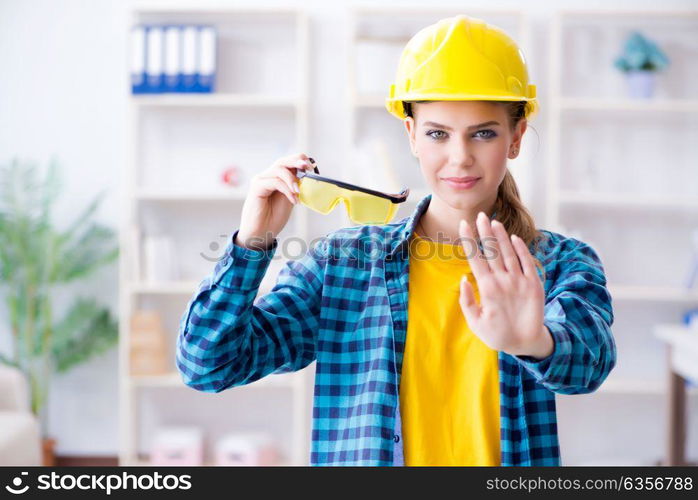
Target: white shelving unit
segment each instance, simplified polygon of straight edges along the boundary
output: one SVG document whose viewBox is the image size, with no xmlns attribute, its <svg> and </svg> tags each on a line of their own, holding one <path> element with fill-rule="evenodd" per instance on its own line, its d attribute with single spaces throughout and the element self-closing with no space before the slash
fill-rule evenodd
<svg viewBox="0 0 698 500">
<path fill-rule="evenodd" d="M 209 8 L 200 3 L 159 5 L 134 9 L 127 28 L 139 23 L 212 24 L 218 30 L 216 92 L 212 94 L 133 95 L 130 99 L 130 162 L 125 168 L 125 207 L 122 225 L 120 268 L 120 442 L 119 465 L 147 464 L 148 438 L 157 425 L 199 425 L 205 432 L 208 464 L 215 439 L 225 433 L 266 430 L 254 427 L 255 405 L 277 396 L 291 403 L 275 412 L 283 420 L 279 438 L 284 463 L 296 465 L 308 464 L 310 416 L 307 369 L 295 373 L 271 376 L 251 384 L 216 394 L 199 393 L 184 385 L 173 361 L 178 323 L 189 299 L 215 264 L 205 253 L 215 249 L 221 253 L 238 224 L 246 185 L 231 190 L 218 185 L 217 177 L 231 159 L 244 170 L 244 182 L 279 156 L 307 149 L 308 117 L 309 29 L 306 13 L 295 9 L 215 7 Z M 171 346 L 172 373 L 155 376 L 131 376 L 129 368 L 129 329 L 131 314 L 142 307 L 161 311 Z M 172 235 L 178 251 L 177 262 L 188 267 L 172 280 L 155 282 L 144 279 L 142 256 L 142 239 L 150 233 Z M 292 235 L 307 239 L 308 228 L 307 211 L 296 209 L 279 239 Z M 275 140 L 287 140 L 283 145 L 269 144 L 269 136 L 245 132 L 245 118 L 254 112 L 256 129 L 261 120 L 268 119 Z M 269 291 L 283 262 L 271 265 L 259 293 Z M 213 408 L 211 412 L 198 411 L 198 401 Z M 280 80 L 276 75 L 280 71 L 297 77 Z M 170 411 L 170 405 L 183 405 L 183 411 Z M 244 393 L 247 399 L 241 404 L 236 398 Z M 201 247 L 207 236 L 210 248 Z"/>
<path fill-rule="evenodd" d="M 371 169 L 361 159 L 370 158 L 374 154 L 378 164 L 388 161 L 400 185 L 392 188 L 397 193 L 401 187 L 410 187 L 409 199 L 399 208 L 394 220 L 398 220 L 411 214 L 418 202 L 431 191 L 424 181 L 417 159 L 412 156 L 403 123 L 389 114 L 385 107 L 385 99 L 388 94 L 389 85 L 393 82 L 402 50 L 411 37 L 421 29 L 444 18 L 462 14 L 466 14 L 502 28 L 516 40 L 528 57 L 531 51 L 529 20 L 524 11 L 516 10 L 459 8 L 455 7 L 364 7 L 352 9 L 349 48 L 347 97 L 349 124 L 348 150 L 354 152 L 353 159 L 345 164 L 342 178 L 353 179 L 362 186 L 361 177 L 356 175 L 358 169 Z M 532 148 L 524 148 L 519 158 L 509 161 L 524 197 L 528 196 L 528 182 Z M 382 142 L 369 142 L 364 139 L 368 137 L 380 137 Z M 344 224 L 352 224 L 344 212 Z M 358 156 L 360 150 L 364 151 L 362 155 Z M 370 53 L 371 57 L 362 57 Z"/>
<path fill-rule="evenodd" d="M 562 88 L 562 81 L 566 76 L 562 66 L 569 58 L 563 59 L 565 22 L 587 22 L 590 29 L 601 30 L 606 26 L 599 26 L 599 21 L 616 23 L 622 31 L 615 32 L 613 40 L 617 42 L 613 47 L 619 54 L 622 48 L 620 43 L 633 21 L 642 19 L 642 26 L 650 26 L 669 20 L 698 23 L 698 11 L 655 11 L 627 10 L 619 11 L 565 10 L 557 12 L 552 25 L 549 58 L 549 77 L 550 93 L 547 104 L 549 128 L 548 153 L 548 177 L 551 182 L 547 191 L 546 222 L 552 228 L 560 228 L 560 210 L 565 205 L 582 205 L 601 208 L 660 210 L 697 209 L 696 196 L 677 197 L 669 193 L 657 195 L 643 193 L 641 198 L 631 193 L 606 193 L 591 191 L 568 190 L 561 188 L 560 180 L 565 171 L 562 146 L 563 115 L 576 112 L 601 112 L 605 114 L 631 112 L 644 114 L 648 120 L 657 113 L 674 113 L 678 115 L 695 116 L 698 112 L 698 100 L 695 95 L 682 98 L 658 96 L 649 100 L 641 99 L 630 99 L 624 96 L 594 95 L 567 96 Z M 605 54 L 606 58 L 596 62 L 609 67 L 615 54 Z M 619 91 L 620 82 L 616 78 L 612 90 Z M 598 68 L 608 73 L 608 67 Z"/>
<path fill-rule="evenodd" d="M 666 391 L 664 348 L 652 336 L 653 324 L 678 322 L 681 311 L 698 305 L 698 290 L 683 289 L 681 280 L 688 270 L 690 241 L 687 231 L 698 227 L 698 170 L 694 155 L 681 144 L 691 145 L 698 132 L 698 73 L 693 69 L 698 50 L 694 35 L 698 29 L 698 11 L 566 10 L 554 14 L 549 45 L 549 93 L 542 108 L 547 110 L 547 155 L 546 228 L 585 240 L 599 252 L 605 266 L 616 317 L 613 329 L 618 349 L 618 365 L 598 391 L 579 400 L 577 396 L 560 398 L 561 428 L 577 429 L 566 434 L 567 444 L 579 441 L 574 432 L 589 432 L 589 443 L 596 439 L 589 419 L 603 415 L 607 436 L 599 440 L 598 449 L 606 450 L 610 464 L 621 454 L 647 453 L 657 441 L 657 455 L 634 458 L 650 463 L 662 454 L 661 434 L 652 428 Z M 636 28 L 666 50 L 672 65 L 658 78 L 656 96 L 651 99 L 627 99 L 622 76 L 612 63 L 621 52 L 627 35 Z M 629 408 L 644 408 L 648 411 L 634 413 L 633 426 L 646 428 L 645 445 L 632 452 L 625 449 L 629 442 L 623 435 Z M 646 401 L 655 401 L 651 409 L 646 407 Z M 607 440 L 611 432 L 617 440 Z"/>
<path fill-rule="evenodd" d="M 647 30 L 673 22 L 693 23 L 693 30 L 698 26 L 698 11 L 650 11 L 632 10 L 614 11 L 564 10 L 555 15 L 551 33 L 549 70 L 550 92 L 548 99 L 548 177 L 551 187 L 547 190 L 546 225 L 556 231 L 570 225 L 561 223 L 563 210 L 595 210 L 608 216 L 619 213 L 634 214 L 688 212 L 698 216 L 698 187 L 693 193 L 679 194 L 668 192 L 612 192 L 588 189 L 571 189 L 561 187 L 561 178 L 569 173 L 563 153 L 563 134 L 570 129 L 564 121 L 565 117 L 580 113 L 602 113 L 613 121 L 613 115 L 632 113 L 632 119 L 649 122 L 659 114 L 695 119 L 698 115 L 698 100 L 694 94 L 681 97 L 659 95 L 651 99 L 630 99 L 621 95 L 613 96 L 608 93 L 621 91 L 619 76 L 608 86 L 604 95 L 567 95 L 562 88 L 562 81 L 569 76 L 564 72 L 563 53 L 568 33 L 565 29 L 566 24 L 572 23 L 577 30 L 586 22 L 590 30 L 605 30 L 606 39 L 615 41 L 612 49 L 620 53 L 622 40 L 634 23 Z M 611 282 L 609 287 L 618 292 L 613 296 L 621 300 L 697 302 L 698 291 L 686 291 L 679 287 L 631 286 Z M 611 53 L 599 62 L 599 74 L 607 73 L 615 54 Z M 672 176 L 665 169 L 665 164 L 656 165 L 656 176 Z M 677 186 L 688 180 L 675 176 Z M 603 165 L 599 162 L 601 168 L 616 168 L 620 165 Z M 691 61 L 681 60 L 673 62 L 674 66 Z M 685 91 L 690 92 L 691 85 L 686 81 Z M 615 24 L 618 29 L 608 28 Z"/>
</svg>

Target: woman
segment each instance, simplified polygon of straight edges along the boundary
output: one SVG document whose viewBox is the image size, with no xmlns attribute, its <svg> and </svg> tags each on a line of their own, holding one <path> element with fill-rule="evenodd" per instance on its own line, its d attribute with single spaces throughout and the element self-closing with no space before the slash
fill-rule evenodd
<svg viewBox="0 0 698 500">
<path fill-rule="evenodd" d="M 554 394 L 587 394 L 599 387 L 615 364 L 616 352 L 611 330 L 613 312 L 601 261 L 590 245 L 554 232 L 536 229 L 532 218 L 521 202 L 505 161 L 518 155 L 528 119 L 538 106 L 521 51 L 505 33 L 476 19 L 458 15 L 423 29 L 406 45 L 385 107 L 404 122 L 409 142 L 432 193 L 420 201 L 410 218 L 383 225 L 361 225 L 332 232 L 301 259 L 286 263 L 273 290 L 253 303 L 261 281 L 278 244 L 276 239 L 298 201 L 297 170 L 313 168 L 313 161 L 305 153 L 281 159 L 253 179 L 239 227 L 210 278 L 203 283 L 182 317 L 176 363 L 186 384 L 201 391 L 218 392 L 271 374 L 300 370 L 316 359 L 311 465 L 560 465 Z"/>
</svg>

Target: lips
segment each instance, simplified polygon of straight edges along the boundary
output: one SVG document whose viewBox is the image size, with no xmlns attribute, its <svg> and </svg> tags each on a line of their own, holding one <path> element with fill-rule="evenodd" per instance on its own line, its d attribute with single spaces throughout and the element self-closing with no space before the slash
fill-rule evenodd
<svg viewBox="0 0 698 500">
<path fill-rule="evenodd" d="M 459 182 L 464 183 L 472 181 L 479 179 L 479 177 L 469 176 L 465 176 L 467 177 L 451 177 L 445 178 L 443 179 L 449 181 L 454 182 Z"/>
<path fill-rule="evenodd" d="M 468 189 L 475 185 L 480 178 L 471 176 L 464 177 L 454 177 L 442 178 L 446 183 L 453 188 L 458 189 Z"/>
</svg>

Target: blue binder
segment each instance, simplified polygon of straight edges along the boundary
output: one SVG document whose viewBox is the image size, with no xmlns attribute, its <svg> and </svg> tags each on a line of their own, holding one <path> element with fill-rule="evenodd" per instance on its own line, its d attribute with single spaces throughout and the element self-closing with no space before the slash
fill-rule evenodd
<svg viewBox="0 0 698 500">
<path fill-rule="evenodd" d="M 180 88 L 181 70 L 181 28 L 177 25 L 168 25 L 164 27 L 164 71 L 163 92 L 179 92 Z"/>
<path fill-rule="evenodd" d="M 151 93 L 160 93 L 164 91 L 164 73 L 163 69 L 164 61 L 164 31 L 161 25 L 149 25 L 146 30 L 146 77 L 147 91 Z"/>
<path fill-rule="evenodd" d="M 146 28 L 140 24 L 131 28 L 130 39 L 130 52 L 131 60 L 130 69 L 131 89 L 133 94 L 140 94 L 147 93 L 147 89 L 145 69 L 146 41 L 145 34 Z"/>
<path fill-rule="evenodd" d="M 199 41 L 198 46 L 197 84 L 196 87 L 198 92 L 206 93 L 210 93 L 214 91 L 216 70 L 216 29 L 212 26 L 200 26 L 198 30 Z"/>
<path fill-rule="evenodd" d="M 196 92 L 197 80 L 197 73 L 198 31 L 196 26 L 182 26 L 181 29 L 182 44 L 181 75 L 179 90 L 181 92 Z"/>
</svg>

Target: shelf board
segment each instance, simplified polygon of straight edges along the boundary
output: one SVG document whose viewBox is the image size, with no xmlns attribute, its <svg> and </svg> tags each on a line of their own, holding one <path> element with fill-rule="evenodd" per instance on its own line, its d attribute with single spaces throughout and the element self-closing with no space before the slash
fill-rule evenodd
<svg viewBox="0 0 698 500">
<path fill-rule="evenodd" d="M 461 14 L 463 10 L 455 6 L 441 5 L 428 5 L 424 6 L 416 5 L 394 5 L 392 6 L 377 3 L 373 4 L 356 6 L 351 10 L 357 15 L 367 16 L 370 15 L 387 15 L 393 17 L 400 17 L 416 15 L 432 15 L 437 14 L 443 16 Z M 469 15 L 477 17 L 482 16 L 504 16 L 521 17 L 523 11 L 514 9 L 482 8 L 477 8 L 468 9 Z"/>
<path fill-rule="evenodd" d="M 278 95 L 269 95 L 222 93 L 199 94 L 179 93 L 165 93 L 163 94 L 154 94 L 132 95 L 131 100 L 135 105 L 143 107 L 247 107 L 294 108 L 303 104 L 293 97 Z"/>
<path fill-rule="evenodd" d="M 133 294 L 148 295 L 183 295 L 188 296 L 192 295 L 198 290 L 199 286 L 203 280 L 199 281 L 183 281 L 159 282 L 149 282 L 147 281 L 135 282 L 130 285 L 130 289 Z M 272 287 L 270 286 L 260 286 L 258 296 L 268 293 Z"/>
<path fill-rule="evenodd" d="M 247 196 L 247 192 L 236 190 L 232 190 L 228 192 L 222 191 L 198 192 L 166 191 L 138 190 L 135 195 L 136 199 L 142 201 L 182 202 L 235 202 L 244 201 Z"/>
<path fill-rule="evenodd" d="M 200 282 L 194 281 L 182 281 L 160 282 L 153 282 L 144 281 L 133 283 L 130 288 L 134 294 L 146 294 L 177 295 L 183 295 L 181 294 L 191 295 L 198 289 Z"/>
<path fill-rule="evenodd" d="M 623 97 L 617 98 L 606 98 L 602 99 L 592 98 L 560 98 L 560 108 L 563 110 L 586 111 L 632 111 L 655 112 L 684 112 L 691 113 L 698 112 L 698 99 L 631 99 Z"/>
<path fill-rule="evenodd" d="M 382 109 L 385 108 L 385 102 L 386 96 L 382 95 L 355 95 L 353 102 L 356 107 L 363 108 L 378 108 Z"/>
<path fill-rule="evenodd" d="M 151 375 L 129 376 L 129 378 L 135 387 L 152 388 L 190 388 L 183 382 L 180 373 L 170 373 L 161 375 Z M 287 373 L 283 375 L 269 375 L 250 384 L 239 387 L 270 388 L 295 388 L 293 373 L 290 378 Z"/>
<path fill-rule="evenodd" d="M 558 11 L 558 15 L 563 18 L 567 17 L 586 18 L 597 23 L 600 17 L 614 17 L 623 21 L 630 17 L 650 17 L 654 19 L 657 17 L 694 17 L 698 16 L 698 12 L 694 10 L 664 8 L 660 9 L 625 9 L 621 8 L 607 9 L 590 9 L 566 8 Z"/>
<path fill-rule="evenodd" d="M 267 15 L 271 14 L 280 15 L 297 16 L 301 11 L 297 9 L 282 7 L 261 6 L 252 8 L 241 6 L 209 5 L 201 4 L 203 5 L 169 4 L 165 5 L 157 2 L 151 2 L 139 5 L 134 9 L 134 13 L 139 14 L 159 14 L 182 13 L 189 15 L 204 14 L 241 15 Z"/>
<path fill-rule="evenodd" d="M 619 377 L 613 377 L 612 373 L 593 394 L 634 395 L 649 395 L 662 396 L 668 394 L 668 388 L 664 379 L 650 380 L 637 378 Z M 687 395 L 693 396 L 698 395 L 698 387 L 691 387 L 687 389 Z"/>
<path fill-rule="evenodd" d="M 608 284 L 608 288 L 613 300 L 634 301 L 664 302 L 679 303 L 698 303 L 698 290 L 687 290 L 679 287 L 661 286 L 620 285 Z"/>
<path fill-rule="evenodd" d="M 139 376 L 129 375 L 130 380 L 134 386 L 143 387 L 170 387 L 185 386 L 178 373 L 169 373 L 171 374 L 155 375 L 137 375 Z"/>
<path fill-rule="evenodd" d="M 354 40 L 355 43 L 368 42 L 376 42 L 390 44 L 398 44 L 402 46 L 406 45 L 409 40 L 410 40 L 410 36 L 406 35 L 381 36 L 377 35 L 357 35 Z"/>
<path fill-rule="evenodd" d="M 698 346 L 698 332 L 693 330 L 682 324 L 659 324 L 654 327 L 655 337 L 662 341 L 668 346 L 670 346 L 672 371 L 679 374 L 684 378 L 698 382 Z"/>
<path fill-rule="evenodd" d="M 660 380 L 646 380 L 627 378 L 620 378 L 609 376 L 609 378 L 595 391 L 599 393 L 618 394 L 650 394 L 659 395 L 664 393 L 664 386 Z"/>
<path fill-rule="evenodd" d="M 667 196 L 650 196 L 643 194 L 616 194 L 606 193 L 562 191 L 558 195 L 560 204 L 604 208 L 626 209 L 679 210 L 689 209 L 694 210 L 698 209 L 698 202 L 696 199 L 671 197 Z"/>
</svg>

